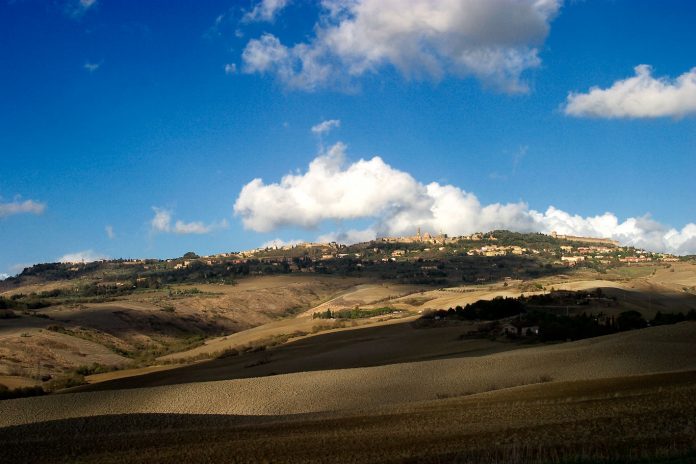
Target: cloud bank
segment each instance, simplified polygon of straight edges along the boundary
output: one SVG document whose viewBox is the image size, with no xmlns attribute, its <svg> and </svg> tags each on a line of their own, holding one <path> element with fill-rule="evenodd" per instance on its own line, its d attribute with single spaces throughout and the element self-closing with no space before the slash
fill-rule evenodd
<svg viewBox="0 0 696 464">
<path fill-rule="evenodd" d="M 96 252 L 90 249 L 73 253 L 66 254 L 58 258 L 58 262 L 65 263 L 77 263 L 98 261 L 100 260 L 109 259 L 109 257 Z"/>
<path fill-rule="evenodd" d="M 18 214 L 31 214 L 40 215 L 45 211 L 46 205 L 43 203 L 32 200 L 24 200 L 26 201 L 14 200 L 16 201 L 4 203 L 0 202 L 0 218 Z"/>
<path fill-rule="evenodd" d="M 183 235 L 196 234 L 205 234 L 213 232 L 215 230 L 227 228 L 228 224 L 226 220 L 223 220 L 218 223 L 205 224 L 199 221 L 189 222 L 184 222 L 177 219 L 173 224 L 173 215 L 172 211 L 164 208 L 153 207 L 154 215 L 150 222 L 151 233 L 171 233 Z"/>
<path fill-rule="evenodd" d="M 288 46 L 269 32 L 248 42 L 242 54 L 243 70 L 248 73 L 272 74 L 288 88 L 311 91 L 324 87 L 350 86 L 353 80 L 363 75 L 375 73 L 386 67 L 393 67 L 408 79 L 443 79 L 447 74 L 461 78 L 471 76 L 496 89 L 512 93 L 528 91 L 528 86 L 521 79 L 522 72 L 540 66 L 539 49 L 550 31 L 550 23 L 560 10 L 561 0 L 321 0 L 320 17 L 314 28 L 314 36 L 307 41 Z"/>
<path fill-rule="evenodd" d="M 647 216 L 622 220 L 610 212 L 590 217 L 581 217 L 550 206 L 542 212 L 531 209 L 524 202 L 482 205 L 475 195 L 458 187 L 434 182 L 427 184 L 420 183 L 409 173 L 393 168 L 377 156 L 350 163 L 346 161 L 346 146 L 339 142 L 314 159 L 304 173 L 286 175 L 277 183 L 266 184 L 261 178 L 254 179 L 243 187 L 234 205 L 235 214 L 241 217 L 245 228 L 260 232 L 268 232 L 287 226 L 296 226 L 312 229 L 327 221 L 373 220 L 367 229 L 342 231 L 322 236 L 322 240 L 348 242 L 365 241 L 379 236 L 414 234 L 418 226 L 427 231 L 459 235 L 498 229 L 506 229 L 523 232 L 539 232 L 614 238 L 624 244 L 652 250 L 684 254 L 696 253 L 696 224 L 689 224 L 679 230 L 662 225 Z"/>
<path fill-rule="evenodd" d="M 647 118 L 670 117 L 678 118 L 692 114 L 696 114 L 696 67 L 672 80 L 666 77 L 656 78 L 652 76 L 652 68 L 648 65 L 642 64 L 635 67 L 635 76 L 622 80 L 616 81 L 611 87 L 604 89 L 593 87 L 586 93 L 572 93 L 568 95 L 564 111 L 566 115 L 581 117 L 612 118 Z"/>
<path fill-rule="evenodd" d="M 279 238 L 275 238 L 275 239 L 265 242 L 259 248 L 279 248 L 287 246 L 293 246 L 299 244 L 303 242 L 302 240 L 284 240 Z"/>
</svg>

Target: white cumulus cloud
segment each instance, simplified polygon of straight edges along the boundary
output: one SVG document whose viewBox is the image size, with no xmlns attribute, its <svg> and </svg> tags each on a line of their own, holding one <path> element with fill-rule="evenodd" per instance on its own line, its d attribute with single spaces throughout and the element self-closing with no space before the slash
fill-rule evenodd
<svg viewBox="0 0 696 464">
<path fill-rule="evenodd" d="M 200 221 L 186 222 L 179 220 L 173 221 L 173 215 L 172 211 L 164 208 L 153 207 L 154 215 L 150 222 L 151 232 L 156 233 L 172 233 L 184 235 L 193 234 L 207 234 L 215 230 L 227 228 L 229 224 L 224 219 L 217 223 L 206 224 Z"/>
<path fill-rule="evenodd" d="M 274 21 L 278 14 L 289 4 L 289 0 L 260 0 L 253 9 L 244 15 L 243 20 L 247 22 L 263 21 L 270 22 Z"/>
<path fill-rule="evenodd" d="M 267 33 L 248 42 L 242 56 L 245 73 L 272 73 L 289 88 L 311 91 L 325 86 L 345 86 L 360 76 L 376 73 L 388 66 L 395 68 L 407 78 L 438 80 L 449 74 L 460 78 L 474 76 L 487 85 L 506 92 L 526 92 L 528 87 L 521 77 L 523 71 L 540 66 L 539 49 L 549 32 L 551 22 L 560 9 L 561 0 L 323 0 L 314 35 L 309 41 L 286 46 L 274 35 Z"/>
<path fill-rule="evenodd" d="M 108 256 L 96 252 L 90 249 L 73 253 L 66 254 L 58 258 L 58 262 L 67 263 L 73 263 L 90 262 L 108 259 Z"/>
<path fill-rule="evenodd" d="M 98 63 L 86 62 L 83 66 L 84 69 L 91 73 L 95 72 L 96 71 L 101 67 L 101 63 Z"/>
<path fill-rule="evenodd" d="M 22 214 L 26 213 L 39 215 L 43 213 L 46 207 L 45 203 L 38 202 L 33 200 L 28 200 L 22 201 L 18 199 L 11 202 L 0 202 L 0 218 L 18 214 Z"/>
<path fill-rule="evenodd" d="M 327 133 L 333 129 L 340 127 L 340 120 L 333 119 L 331 120 L 326 120 L 313 126 L 311 129 L 312 133 L 320 135 Z"/>
<path fill-rule="evenodd" d="M 393 168 L 377 156 L 352 162 L 346 160 L 346 146 L 339 142 L 311 162 L 306 172 L 289 174 L 276 183 L 267 184 L 260 178 L 254 179 L 243 187 L 234 205 L 235 214 L 241 217 L 245 228 L 265 233 L 287 226 L 297 226 L 312 229 L 327 221 L 371 220 L 372 224 L 364 230 L 351 229 L 323 235 L 320 239 L 328 241 L 355 242 L 365 241 L 379 236 L 413 234 L 419 226 L 423 230 L 458 235 L 497 229 L 507 229 L 524 232 L 541 232 L 614 238 L 624 244 L 653 250 L 685 254 L 696 253 L 696 224 L 689 224 L 679 230 L 662 225 L 649 217 L 629 218 L 622 221 L 615 215 L 609 212 L 593 217 L 574 215 L 550 206 L 542 212 L 531 209 L 523 202 L 502 204 L 498 203 L 483 205 L 475 195 L 453 185 L 445 185 L 435 182 L 424 184 L 418 181 L 409 173 Z"/>
<path fill-rule="evenodd" d="M 225 64 L 224 69 L 225 73 L 229 75 L 231 74 L 235 74 L 237 70 L 236 64 L 232 63 L 227 63 L 229 64 Z"/>
<path fill-rule="evenodd" d="M 644 118 L 673 117 L 677 118 L 696 113 L 696 67 L 672 80 L 665 77 L 655 78 L 652 74 L 652 67 L 643 64 L 635 67 L 635 76 L 622 80 L 616 81 L 611 87 L 604 89 L 593 87 L 586 93 L 569 93 L 564 110 L 566 115 L 581 117 L 614 118 Z"/>
</svg>

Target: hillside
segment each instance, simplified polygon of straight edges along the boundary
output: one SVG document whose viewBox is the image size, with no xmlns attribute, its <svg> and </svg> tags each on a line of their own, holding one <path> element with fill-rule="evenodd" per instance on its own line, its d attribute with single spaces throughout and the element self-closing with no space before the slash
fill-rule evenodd
<svg viewBox="0 0 696 464">
<path fill-rule="evenodd" d="M 604 239 L 548 235 L 537 233 L 516 233 L 503 230 L 458 237 L 420 235 L 412 237 L 389 237 L 352 245 L 334 243 L 302 243 L 290 246 L 261 248 L 239 252 L 228 252 L 202 257 L 190 252 L 181 257 L 163 260 L 153 259 L 104 260 L 86 263 L 82 262 L 38 264 L 24 269 L 19 275 L 0 281 L 0 293 L 16 294 L 20 287 L 27 293 L 45 293 L 35 296 L 35 301 L 54 297 L 91 298 L 112 298 L 148 289 L 156 289 L 173 284 L 232 284 L 246 276 L 309 273 L 360 276 L 413 284 L 470 283 L 493 282 L 504 278 L 527 279 L 562 273 L 563 269 L 578 267 L 604 272 L 626 264 L 664 264 L 690 260 L 662 253 L 653 253 L 631 247 L 623 247 Z M 44 283 L 70 282 L 68 293 L 57 291 L 66 285 L 40 286 Z"/>
<path fill-rule="evenodd" d="M 91 366 L 96 363 L 103 369 L 129 365 L 149 365 L 157 356 L 189 348 L 212 336 L 240 331 L 288 316 L 317 304 L 336 293 L 355 284 L 355 279 L 328 279 L 321 276 L 301 276 L 293 277 L 253 277 L 233 286 L 176 286 L 165 289 L 134 293 L 102 302 L 84 302 L 58 301 L 41 309 L 14 311 L 12 317 L 0 320 L 0 374 L 17 377 L 59 377 L 83 366 Z"/>
<path fill-rule="evenodd" d="M 604 307 L 559 308 L 572 315 L 588 310 L 614 317 L 626 310 L 638 310 L 647 320 L 660 313 L 687 312 L 696 308 L 696 267 L 692 262 L 630 248 L 544 235 L 499 231 L 464 237 L 417 237 L 389 238 L 347 247 L 336 244 L 304 244 L 203 257 L 191 253 L 173 260 L 117 260 L 88 263 L 59 263 L 36 265 L 0 284 L 0 383 L 10 388 L 39 384 L 51 391 L 80 384 L 163 370 L 224 355 L 272 347 L 324 333 L 343 332 L 368 325 L 381 326 L 415 318 L 424 311 L 444 310 L 495 298 L 542 294 L 555 290 L 583 291 L 600 287 L 616 304 Z M 346 367 L 366 366 L 447 356 L 458 351 L 449 348 L 416 355 L 393 356 L 389 353 L 357 365 L 347 362 Z M 315 318 L 326 311 L 353 311 L 356 318 Z M 287 371 L 323 368 L 325 362 L 313 367 L 303 364 Z M 423 342 L 415 337 L 401 342 L 418 346 Z"/>
<path fill-rule="evenodd" d="M 367 324 L 390 324 L 401 318 L 414 317 L 423 311 L 445 309 L 500 297 L 514 297 L 548 292 L 552 289 L 578 290 L 600 288 L 617 302 L 615 306 L 595 310 L 614 315 L 626 310 L 638 310 L 649 320 L 658 312 L 687 312 L 696 307 L 696 267 L 689 263 L 621 265 L 602 273 L 581 267 L 552 269 L 555 274 L 530 280 L 508 279 L 474 285 L 457 282 L 445 287 L 431 284 L 404 284 L 392 279 L 376 280 L 370 277 L 302 272 L 240 278 L 233 284 L 174 284 L 151 288 L 138 287 L 123 291 L 93 275 L 64 280 L 50 280 L 18 286 L 0 295 L 9 309 L 2 310 L 5 317 L 0 325 L 0 383 L 12 388 L 40 383 L 51 389 L 80 384 L 84 375 L 90 382 L 163 369 L 162 363 L 186 363 L 196 360 L 213 358 L 229 351 L 243 351 L 256 347 L 274 346 L 295 339 L 323 332 L 344 331 Z M 356 309 L 365 311 L 387 307 L 387 315 L 350 320 L 314 319 L 314 315 L 329 310 Z M 104 286 L 118 293 L 92 295 L 84 291 Z M 100 263 L 107 266 L 123 266 L 123 263 Z M 477 260 L 498 258 L 469 257 Z M 388 357 L 379 362 L 390 363 Z"/>
</svg>

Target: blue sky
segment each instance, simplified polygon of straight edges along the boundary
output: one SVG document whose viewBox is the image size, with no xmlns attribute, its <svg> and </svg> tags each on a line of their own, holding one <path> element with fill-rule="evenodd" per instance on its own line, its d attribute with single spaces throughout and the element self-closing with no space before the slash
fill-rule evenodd
<svg viewBox="0 0 696 464">
<path fill-rule="evenodd" d="M 495 227 L 611 236 L 630 244 L 679 253 L 696 253 L 696 80 L 696 4 L 689 1 L 643 1 L 469 0 L 461 2 L 346 0 L 292 0 L 180 2 L 16 0 L 0 2 L 0 273 L 13 274 L 28 264 L 74 257 L 172 257 L 190 250 L 203 254 L 252 248 L 271 240 L 362 239 L 381 234 L 412 233 L 416 226 L 457 234 Z M 321 134 L 311 127 L 330 120 L 340 121 Z M 287 173 L 295 176 L 276 186 Z"/>
</svg>

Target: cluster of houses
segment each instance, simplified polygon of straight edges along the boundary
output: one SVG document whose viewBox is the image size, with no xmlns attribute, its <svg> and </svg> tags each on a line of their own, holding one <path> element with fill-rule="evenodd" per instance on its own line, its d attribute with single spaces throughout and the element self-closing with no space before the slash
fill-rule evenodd
<svg viewBox="0 0 696 464">
<path fill-rule="evenodd" d="M 652 257 L 641 255 L 643 256 L 634 256 L 622 257 L 618 259 L 619 262 L 626 263 L 641 263 L 652 262 Z"/>
<path fill-rule="evenodd" d="M 518 246 L 507 246 L 489 245 L 468 251 L 466 255 L 473 256 L 504 256 L 509 254 L 516 255 L 522 255 L 529 251 L 525 248 Z"/>
<path fill-rule="evenodd" d="M 568 266 L 575 266 L 579 263 L 591 258 L 603 264 L 609 264 L 616 260 L 621 263 L 634 264 L 649 263 L 654 261 L 669 262 L 676 262 L 680 259 L 670 254 L 660 253 L 653 253 L 643 250 L 639 250 L 631 251 L 631 256 L 624 256 L 616 253 L 625 253 L 629 251 L 625 248 L 619 247 L 595 246 L 597 245 L 574 247 L 570 245 L 564 245 L 560 247 L 563 254 L 560 261 Z"/>
</svg>

